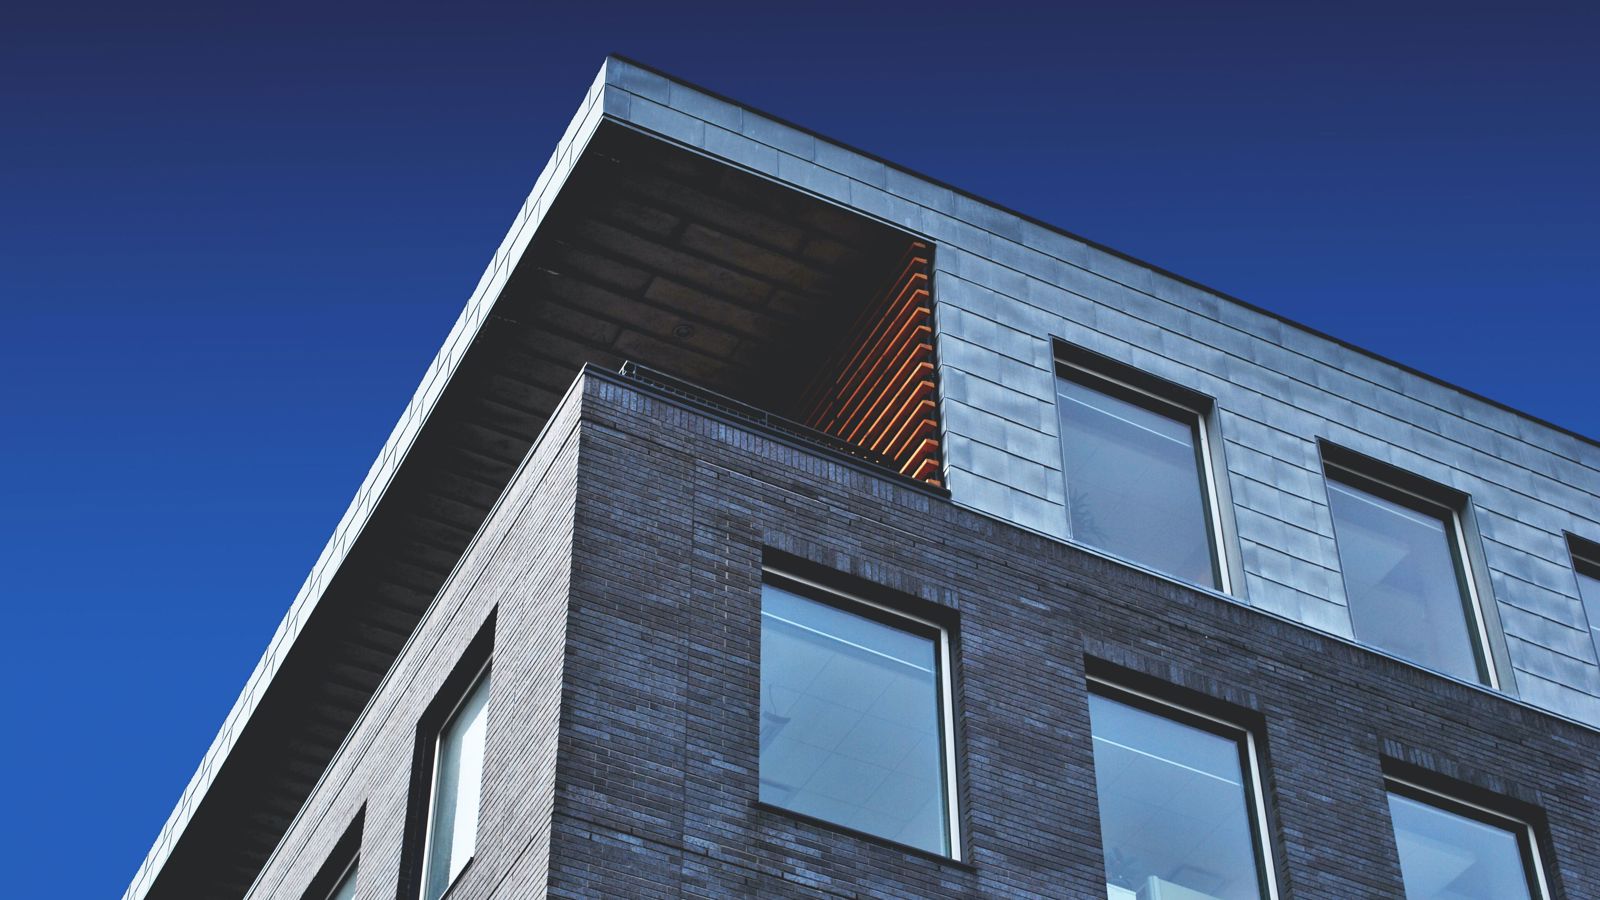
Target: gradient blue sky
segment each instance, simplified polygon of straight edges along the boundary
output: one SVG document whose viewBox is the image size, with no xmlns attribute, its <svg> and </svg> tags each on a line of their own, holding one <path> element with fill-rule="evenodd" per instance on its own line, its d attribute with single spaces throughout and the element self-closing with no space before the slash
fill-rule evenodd
<svg viewBox="0 0 1600 900">
<path fill-rule="evenodd" d="M 1600 432 L 1593 388 L 1600 274 L 1600 18 L 1580 4 L 1060 3 L 1043 12 L 974 6 L 570 4 L 554 11 L 501 3 L 82 5 L 0 12 L 0 402 L 0 536 L 6 645 L 0 659 L 7 736 L 6 894 L 107 898 L 127 884 L 607 52 L 623 53 L 1593 437 Z"/>
</svg>

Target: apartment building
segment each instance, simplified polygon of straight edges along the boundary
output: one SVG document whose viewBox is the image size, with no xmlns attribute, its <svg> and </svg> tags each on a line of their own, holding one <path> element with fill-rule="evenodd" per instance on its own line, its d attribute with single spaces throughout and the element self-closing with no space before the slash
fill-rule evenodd
<svg viewBox="0 0 1600 900">
<path fill-rule="evenodd" d="M 1600 445 L 1108 249 L 624 59 L 609 58 L 127 892 L 125 898 L 820 897 L 1104 897 L 1115 900 L 1600 898 L 1600 660 Z"/>
</svg>

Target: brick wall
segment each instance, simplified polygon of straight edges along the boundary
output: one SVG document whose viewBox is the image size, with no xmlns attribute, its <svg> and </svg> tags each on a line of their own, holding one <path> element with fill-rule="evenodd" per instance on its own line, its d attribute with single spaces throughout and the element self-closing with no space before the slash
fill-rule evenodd
<svg viewBox="0 0 1600 900">
<path fill-rule="evenodd" d="M 365 808 L 359 897 L 394 898 L 405 880 L 403 834 L 418 721 L 491 613 L 495 616 L 494 675 L 478 853 L 449 898 L 761 896 L 868 897 L 1103 897 L 1104 892 L 1083 671 L 1093 664 L 1253 726 L 1258 741 L 1283 898 L 1396 897 L 1401 885 L 1384 797 L 1385 764 L 1439 777 L 1535 818 L 1555 898 L 1600 897 L 1600 870 L 1588 852 L 1600 839 L 1600 734 L 1491 692 L 1441 678 L 1273 615 L 1169 582 L 1014 526 L 858 466 L 695 411 L 609 375 L 588 374 L 569 397 L 264 872 L 251 896 L 298 899 L 358 811 Z M 759 608 L 763 558 L 810 565 L 843 588 L 880 593 L 957 617 L 954 681 L 964 863 L 913 852 L 758 806 Z"/>
<path fill-rule="evenodd" d="M 1183 699 L 1216 704 L 1257 729 L 1284 897 L 1399 897 L 1401 883 L 1385 802 L 1384 764 L 1412 766 L 1544 817 L 1545 859 L 1557 897 L 1600 897 L 1600 873 L 1588 850 L 1599 839 L 1600 735 L 1491 693 L 1456 683 L 1267 614 L 1174 584 L 650 397 L 608 379 L 590 377 L 585 386 L 568 673 L 551 881 L 551 896 L 1104 896 L 1084 681 L 1086 658 L 1144 678 Z M 968 864 L 942 861 L 757 807 L 759 604 L 762 556 L 774 550 L 810 561 L 852 585 L 874 586 L 959 612 L 956 704 Z"/>
<path fill-rule="evenodd" d="M 493 662 L 483 795 L 476 858 L 460 878 L 452 897 L 537 897 L 546 879 L 554 793 L 556 745 L 578 453 L 577 405 L 566 405 L 553 419 L 329 767 L 247 896 L 300 900 L 356 814 L 364 808 L 357 896 L 363 900 L 415 897 L 415 860 L 405 838 L 419 723 L 468 648 L 493 616 Z"/>
</svg>

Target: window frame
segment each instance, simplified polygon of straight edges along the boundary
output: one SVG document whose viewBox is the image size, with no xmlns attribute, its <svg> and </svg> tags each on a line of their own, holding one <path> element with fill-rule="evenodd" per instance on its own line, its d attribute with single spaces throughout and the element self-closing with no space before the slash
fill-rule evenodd
<svg viewBox="0 0 1600 900">
<path fill-rule="evenodd" d="M 1533 900 L 1553 900 L 1539 847 L 1539 837 L 1534 823 L 1438 789 L 1401 776 L 1386 775 L 1384 779 L 1385 795 L 1394 794 L 1441 811 L 1458 815 L 1511 833 L 1517 838 L 1524 873 Z M 1396 841 L 1395 858 L 1398 870 L 1400 861 L 1398 843 L 1393 820 L 1391 815 L 1390 827 L 1391 839 Z"/>
<path fill-rule="evenodd" d="M 935 643 L 938 671 L 940 746 L 948 852 L 940 853 L 916 847 L 844 824 L 812 816 L 779 804 L 757 801 L 764 805 L 791 815 L 875 840 L 960 863 L 965 862 L 964 845 L 965 832 L 961 816 L 954 700 L 951 628 L 925 617 L 869 599 L 858 594 L 796 573 L 789 569 L 763 564 L 761 587 L 769 585 L 791 592 L 817 603 L 855 614 L 911 634 L 932 638 Z M 757 777 L 760 771 L 760 752 L 757 748 Z M 758 660 L 758 683 L 760 667 L 765 662 Z"/>
<path fill-rule="evenodd" d="M 1122 682 L 1090 672 L 1085 675 L 1086 690 L 1085 709 L 1088 695 L 1093 695 L 1233 741 L 1239 749 L 1242 776 L 1247 780 L 1245 798 L 1251 809 L 1248 817 L 1257 865 L 1258 880 L 1265 889 L 1267 900 L 1280 900 L 1276 856 L 1268 812 L 1266 791 L 1255 730 L 1239 723 L 1128 685 Z M 1099 801 L 1099 777 L 1097 772 L 1095 785 L 1097 810 Z M 1093 726 L 1089 728 L 1092 758 Z M 1104 852 L 1103 831 L 1099 837 Z"/>
<path fill-rule="evenodd" d="M 1227 549 L 1228 531 L 1224 523 L 1222 494 L 1216 472 L 1217 467 L 1210 426 L 1215 403 L 1210 397 L 1102 355 L 1057 339 L 1053 340 L 1054 376 L 1057 382 L 1067 380 L 1188 425 L 1195 436 L 1195 459 L 1215 584 L 1198 586 L 1235 597 L 1235 576 Z M 1069 493 L 1062 499 L 1067 508 L 1066 535 L 1073 542 L 1184 584 L 1196 584 L 1137 561 L 1073 537 L 1070 504 L 1070 485 L 1066 485 L 1067 435 L 1058 433 L 1064 490 Z M 1061 420 L 1060 390 L 1054 391 L 1058 432 Z"/>
<path fill-rule="evenodd" d="M 1500 669 L 1495 657 L 1488 618 L 1463 519 L 1471 497 L 1376 460 L 1368 460 L 1347 449 L 1324 441 L 1318 444 L 1326 491 L 1330 492 L 1335 484 L 1385 500 L 1413 511 L 1443 521 L 1450 536 L 1448 543 L 1478 675 L 1478 685 L 1501 691 Z M 1460 677 L 1362 639 L 1355 631 L 1353 614 L 1351 635 L 1359 645 L 1445 677 Z M 1338 524 L 1328 497 L 1329 518 L 1334 534 L 1336 557 L 1339 552 Z M 1348 611 L 1350 602 L 1342 555 L 1339 572 Z"/>
<path fill-rule="evenodd" d="M 346 826 L 301 896 L 301 900 L 331 900 L 360 864 L 366 807 L 364 802 Z"/>
<path fill-rule="evenodd" d="M 1583 576 L 1600 582 L 1600 544 L 1571 533 L 1565 534 L 1580 611 L 1584 619 L 1584 628 L 1588 632 L 1598 661 L 1600 658 L 1600 624 L 1590 620 L 1588 604 L 1585 600 L 1581 583 L 1578 579 Z"/>
<path fill-rule="evenodd" d="M 424 897 L 432 867 L 431 851 L 434 841 L 434 818 L 439 797 L 440 757 L 439 751 L 443 738 L 467 702 L 484 683 L 492 669 L 492 657 L 482 661 L 433 730 L 427 764 L 429 772 L 427 784 L 428 797 L 422 821 L 423 837 L 420 846 L 421 851 L 416 897 Z M 440 894 L 440 898 L 446 897 L 477 856 L 477 832 L 480 822 L 473 822 L 474 837 L 473 850 Z M 485 737 L 487 742 L 489 706 L 486 697 L 483 714 L 485 718 Z M 478 785 L 481 815 L 482 783 Z"/>
<path fill-rule="evenodd" d="M 323 900 L 332 900 L 346 885 L 347 881 L 357 876 L 360 859 L 359 854 L 353 855 L 333 879 L 330 887 L 323 895 Z"/>
</svg>

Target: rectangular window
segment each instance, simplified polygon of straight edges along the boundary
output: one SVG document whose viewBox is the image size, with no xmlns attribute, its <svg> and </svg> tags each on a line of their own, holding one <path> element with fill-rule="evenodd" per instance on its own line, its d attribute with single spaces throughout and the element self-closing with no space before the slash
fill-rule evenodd
<svg viewBox="0 0 1600 900">
<path fill-rule="evenodd" d="M 1095 355 L 1059 344 L 1057 393 L 1069 535 L 1073 539 L 1187 582 L 1228 591 L 1227 569 L 1220 556 L 1221 540 L 1204 418 L 1210 399 Z"/>
<path fill-rule="evenodd" d="M 1403 782 L 1391 781 L 1388 802 L 1402 875 L 1406 900 L 1546 900 L 1542 867 L 1530 825 L 1475 806 L 1438 796 Z"/>
<path fill-rule="evenodd" d="M 1357 640 L 1424 666 L 1460 678 L 1495 684 L 1485 650 L 1487 639 L 1465 553 L 1465 544 L 1457 511 L 1462 503 L 1441 501 L 1438 496 L 1394 484 L 1330 461 L 1324 446 L 1329 503 L 1354 636 Z"/>
<path fill-rule="evenodd" d="M 1600 654 L 1600 546 L 1569 535 L 1569 548 L 1588 628 L 1598 656 Z"/>
<path fill-rule="evenodd" d="M 422 900 L 439 900 L 475 853 L 487 726 L 486 708 L 489 695 L 490 676 L 487 666 L 477 677 L 440 729 L 434 749 L 433 776 L 424 849 Z"/>
<path fill-rule="evenodd" d="M 761 640 L 760 801 L 928 852 L 960 857 L 953 824 L 956 820 L 947 633 L 941 627 L 853 598 L 846 598 L 806 582 L 770 573 L 762 593 Z"/>
<path fill-rule="evenodd" d="M 1109 900 L 1270 900 L 1276 896 L 1275 877 L 1263 838 L 1266 828 L 1252 735 L 1238 726 L 1092 681 L 1089 704 L 1103 852 Z"/>
</svg>

